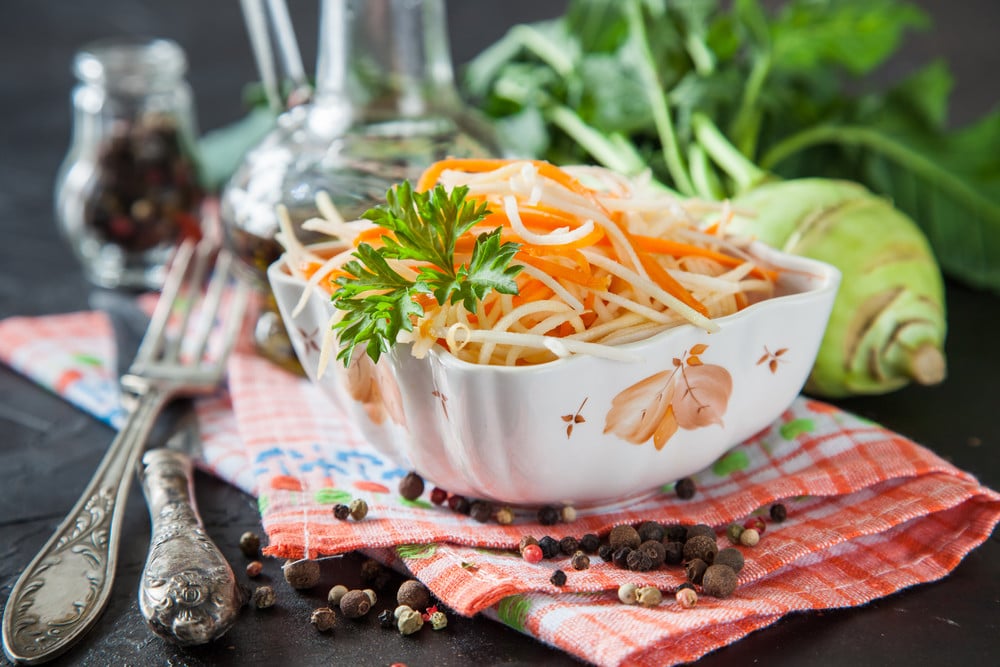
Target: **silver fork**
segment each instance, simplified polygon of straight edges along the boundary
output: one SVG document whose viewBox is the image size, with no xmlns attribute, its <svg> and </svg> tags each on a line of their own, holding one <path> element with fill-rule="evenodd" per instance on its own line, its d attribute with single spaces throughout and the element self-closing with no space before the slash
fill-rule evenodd
<svg viewBox="0 0 1000 667">
<path fill-rule="evenodd" d="M 92 626 L 104 608 L 112 588 L 126 500 L 141 455 L 157 415 L 174 398 L 210 393 L 216 389 L 223 375 L 225 361 L 234 344 L 248 300 L 248 287 L 237 283 L 227 311 L 221 312 L 224 290 L 230 276 L 232 257 L 226 250 L 217 252 L 208 240 L 198 244 L 188 241 L 177 249 L 157 305 L 133 363 L 120 380 L 127 418 L 77 503 L 20 576 L 11 593 L 4 612 L 2 633 L 5 652 L 15 663 L 34 664 L 44 662 L 67 650 Z M 212 359 L 204 358 L 216 315 L 224 319 L 220 353 Z M 200 299 L 207 326 L 195 327 L 191 318 L 195 301 Z M 168 321 L 180 319 L 179 336 L 168 338 Z M 214 261 L 214 273 L 201 299 L 201 286 Z"/>
</svg>

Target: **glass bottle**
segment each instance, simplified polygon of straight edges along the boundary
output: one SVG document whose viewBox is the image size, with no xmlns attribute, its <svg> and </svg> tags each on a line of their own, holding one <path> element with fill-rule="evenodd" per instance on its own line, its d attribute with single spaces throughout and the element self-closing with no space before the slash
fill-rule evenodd
<svg viewBox="0 0 1000 667">
<path fill-rule="evenodd" d="M 280 256 L 281 248 L 273 237 L 278 229 L 276 206 L 283 203 L 289 212 L 299 238 L 306 242 L 315 239 L 299 225 L 318 214 L 315 203 L 317 192 L 327 191 L 344 219 L 353 219 L 384 198 L 388 187 L 406 178 L 414 182 L 427 165 L 445 157 L 487 157 L 502 154 L 490 127 L 462 103 L 455 86 L 447 33 L 444 0 L 322 0 L 316 85 L 312 101 L 284 112 L 273 131 L 246 156 L 224 191 L 220 205 L 226 241 L 241 260 L 247 276 L 268 298 L 254 334 L 261 353 L 293 370 L 298 366 L 266 283 L 266 267 Z"/>
<path fill-rule="evenodd" d="M 194 155 L 195 122 L 192 95 L 185 78 L 187 64 L 184 52 L 175 42 L 163 39 L 137 41 L 109 40 L 92 43 L 75 54 L 74 71 L 79 81 L 73 93 L 73 140 L 56 182 L 56 215 L 59 226 L 80 261 L 87 279 L 101 287 L 155 288 L 162 284 L 165 264 L 172 249 L 182 237 L 200 235 L 199 211 L 202 199 Z"/>
</svg>

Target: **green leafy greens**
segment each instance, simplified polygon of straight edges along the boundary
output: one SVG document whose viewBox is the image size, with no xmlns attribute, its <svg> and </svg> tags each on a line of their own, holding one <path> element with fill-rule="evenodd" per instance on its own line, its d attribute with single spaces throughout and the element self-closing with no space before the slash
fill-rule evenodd
<svg viewBox="0 0 1000 667">
<path fill-rule="evenodd" d="M 948 128 L 947 111 L 952 79 L 944 62 L 934 62 L 891 87 L 875 85 L 871 75 L 895 53 L 909 31 L 927 29 L 931 22 L 922 11 L 900 0 L 787 0 L 777 12 L 766 12 L 758 0 L 735 0 L 724 5 L 712 0 L 571 0 L 566 13 L 555 20 L 517 27 L 475 59 L 465 73 L 465 93 L 478 100 L 519 152 L 561 163 L 592 161 L 634 175 L 650 167 L 657 180 L 683 193 L 715 198 L 736 196 L 773 174 L 783 178 L 819 177 L 852 179 L 887 197 L 923 228 L 945 273 L 972 285 L 1000 291 L 1000 109 L 965 128 Z"/>
<path fill-rule="evenodd" d="M 517 294 L 515 277 L 523 267 L 510 264 L 520 244 L 500 241 L 501 227 L 477 236 L 469 261 L 456 267 L 455 258 L 457 240 L 489 214 L 485 203 L 467 200 L 468 187 L 458 187 L 449 192 L 441 184 L 427 192 L 416 192 L 406 181 L 388 191 L 385 204 L 368 210 L 362 217 L 385 229 L 382 246 L 377 248 L 367 243 L 360 243 L 352 259 L 341 268 L 346 275 L 336 278 L 337 289 L 332 298 L 334 306 L 346 313 L 334 327 L 341 345 L 337 358 L 349 365 L 356 346 L 363 345 L 372 360 L 376 361 L 394 345 L 401 331 L 413 331 L 412 318 L 425 315 L 417 297 L 422 294 L 432 295 L 439 305 L 462 303 L 466 310 L 475 314 L 479 302 L 492 290 L 507 294 Z M 388 260 L 413 260 L 421 263 L 414 281 L 396 272 Z"/>
</svg>

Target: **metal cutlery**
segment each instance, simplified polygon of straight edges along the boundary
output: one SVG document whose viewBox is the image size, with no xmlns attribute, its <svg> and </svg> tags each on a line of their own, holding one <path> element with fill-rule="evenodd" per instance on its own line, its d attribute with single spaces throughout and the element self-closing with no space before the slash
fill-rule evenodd
<svg viewBox="0 0 1000 667">
<path fill-rule="evenodd" d="M 107 603 L 113 582 L 126 500 L 136 466 L 155 420 L 165 406 L 177 397 L 211 393 L 221 381 L 225 362 L 242 322 L 249 294 L 247 286 L 237 283 L 225 309 L 221 307 L 232 264 L 232 256 L 207 241 L 196 244 L 188 240 L 177 249 L 157 306 L 132 365 L 120 380 L 127 418 L 75 506 L 17 580 L 4 610 L 2 633 L 4 650 L 11 660 L 25 664 L 40 664 L 67 650 L 92 626 Z M 205 357 L 216 316 L 222 319 L 221 350 L 211 359 Z M 194 323 L 191 316 L 195 300 L 205 316 Z M 179 321 L 178 336 L 168 335 L 168 324 Z M 201 287 L 213 263 L 212 277 L 203 296 Z M 188 600 L 177 600 L 178 606 L 185 606 Z"/>
</svg>

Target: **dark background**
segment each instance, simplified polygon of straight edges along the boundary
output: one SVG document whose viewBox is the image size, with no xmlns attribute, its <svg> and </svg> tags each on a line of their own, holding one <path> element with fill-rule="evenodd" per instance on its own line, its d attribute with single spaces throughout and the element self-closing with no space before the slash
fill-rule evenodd
<svg viewBox="0 0 1000 667">
<path fill-rule="evenodd" d="M 70 139 L 71 59 L 76 48 L 94 38 L 142 33 L 176 39 L 187 51 L 202 131 L 219 127 L 241 116 L 241 90 L 255 75 L 237 0 L 47 1 L 1 0 L 0 21 L 0 317 L 61 312 L 87 308 L 88 289 L 73 258 L 57 234 L 51 211 L 53 178 Z M 574 664 L 572 660 L 492 621 L 453 619 L 448 631 L 407 638 L 377 629 L 374 620 L 338 630 L 335 637 L 317 635 L 308 624 L 308 613 L 323 600 L 322 585 L 315 594 L 295 595 L 281 583 L 279 606 L 267 613 L 246 612 L 229 635 L 210 647 L 182 652 L 151 636 L 138 616 L 135 593 L 149 535 L 147 518 L 138 490 L 133 490 L 125 520 L 126 533 L 113 600 L 93 631 L 58 664 L 110 665 L 302 665 L 323 664 L 386 665 L 399 660 L 411 665 Z M 893 665 L 992 664 L 1000 651 L 1000 546 L 995 535 L 942 582 L 917 587 L 859 609 L 796 615 L 701 660 L 702 665 Z M 15 579 L 76 498 L 111 438 L 111 430 L 0 366 L 0 606 L 6 599 Z M 910 388 L 888 396 L 840 402 L 842 406 L 879 421 L 923 443 L 994 488 L 1000 487 L 998 400 L 994 385 L 1000 357 L 994 342 L 1000 322 L 998 297 L 948 284 L 950 379 L 936 388 Z M 880 72 L 883 79 L 894 79 L 938 56 L 948 58 L 956 75 L 952 122 L 964 123 L 995 107 L 1000 96 L 1000 47 L 996 33 L 1000 9 L 996 0 L 918 1 L 934 18 L 935 30 L 910 37 L 903 54 Z M 452 0 L 448 10 L 455 63 L 462 63 L 500 36 L 511 23 L 557 15 L 566 2 L 551 0 Z M 198 495 L 208 529 L 238 568 L 245 561 L 235 546 L 240 532 L 259 527 L 254 500 L 213 478 L 198 476 Z M 289 0 L 307 65 L 315 59 L 317 0 Z M 352 557 L 326 565 L 324 584 L 357 585 L 358 559 Z M 276 562 L 267 562 L 266 574 L 280 577 Z"/>
</svg>

